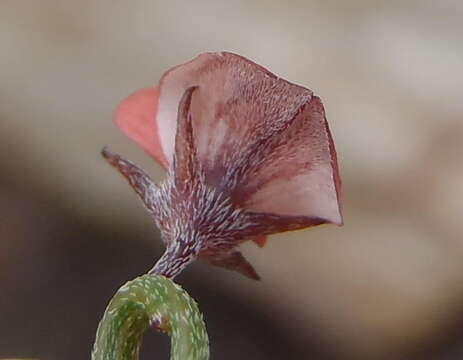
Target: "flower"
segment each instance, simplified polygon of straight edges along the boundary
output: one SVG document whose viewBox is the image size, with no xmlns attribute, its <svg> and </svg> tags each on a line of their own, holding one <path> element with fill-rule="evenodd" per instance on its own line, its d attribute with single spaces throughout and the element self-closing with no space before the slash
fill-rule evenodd
<svg viewBox="0 0 463 360">
<path fill-rule="evenodd" d="M 218 266 L 238 271 L 256 280 L 259 276 L 237 248 L 240 243 L 251 239 L 263 247 L 267 235 L 327 223 L 342 225 L 340 206 L 340 182 L 335 149 L 321 100 L 310 90 L 279 78 L 264 68 L 241 56 L 226 52 L 202 54 L 187 63 L 175 67 L 165 73 L 157 86 L 136 92 L 121 103 L 115 113 L 115 122 L 124 132 L 167 170 L 167 179 L 158 186 L 139 167 L 104 148 L 103 154 L 126 178 L 141 198 L 161 232 L 167 250 L 151 271 L 173 278 L 188 264 L 198 258 Z"/>
</svg>

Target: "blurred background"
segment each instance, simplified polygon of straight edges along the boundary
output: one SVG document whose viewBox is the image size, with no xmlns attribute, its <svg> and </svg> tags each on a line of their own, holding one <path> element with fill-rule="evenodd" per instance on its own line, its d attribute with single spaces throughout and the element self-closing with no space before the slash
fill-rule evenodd
<svg viewBox="0 0 463 360">
<path fill-rule="evenodd" d="M 446 360 L 463 359 L 463 167 L 462 163 L 463 117 L 463 5 L 462 1 L 307 1 L 212 1 L 113 1 L 1 0 L 0 11 L 0 357 L 30 357 L 73 360 L 89 358 L 96 327 L 110 297 L 122 283 L 147 271 L 162 252 L 157 230 L 122 177 L 103 161 L 99 153 L 104 144 L 144 167 L 157 180 L 164 178 L 160 167 L 115 128 L 111 116 L 117 103 L 134 90 L 155 84 L 164 71 L 205 51 L 227 50 L 244 55 L 286 79 L 309 87 L 323 98 L 338 152 L 343 182 L 344 227 L 326 226 L 271 237 L 264 250 L 247 243 L 242 250 L 263 278 L 260 283 L 198 262 L 177 279 L 199 302 L 210 332 L 212 359 L 403 359 Z M 142 359 L 150 359 L 159 353 L 168 359 L 168 337 L 149 332 L 142 348 Z"/>
</svg>

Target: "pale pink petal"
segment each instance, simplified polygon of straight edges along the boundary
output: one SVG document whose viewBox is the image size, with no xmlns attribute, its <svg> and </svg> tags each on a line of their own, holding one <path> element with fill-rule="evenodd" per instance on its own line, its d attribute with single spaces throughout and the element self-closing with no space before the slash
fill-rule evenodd
<svg viewBox="0 0 463 360">
<path fill-rule="evenodd" d="M 178 106 L 181 98 L 187 89 L 193 86 L 199 87 L 192 96 L 191 108 L 194 142 L 199 160 L 205 172 L 207 182 L 229 193 L 236 203 L 252 211 L 285 216 L 306 217 L 311 225 L 316 218 L 329 223 L 342 224 L 339 200 L 340 182 L 337 167 L 336 154 L 320 99 L 307 89 L 280 79 L 262 67 L 238 55 L 223 52 L 203 54 L 166 72 L 160 80 L 158 92 L 155 88 L 140 91 L 131 96 L 122 103 L 117 112 L 116 121 L 127 134 L 167 168 L 174 156 Z"/>
<path fill-rule="evenodd" d="M 159 91 L 157 87 L 153 87 L 140 90 L 131 95 L 120 103 L 115 112 L 115 122 L 127 136 L 133 140 L 165 168 L 169 166 L 165 153 L 161 145 L 160 136 L 156 119 L 156 115 L 158 108 Z"/>
<path fill-rule="evenodd" d="M 312 224 L 314 219 L 329 223 L 342 224 L 339 202 L 339 179 L 336 156 L 321 102 L 310 90 L 280 79 L 262 67 L 238 55 L 223 52 L 203 54 L 189 62 L 171 69 L 161 78 L 159 105 L 157 119 L 162 147 L 169 162 L 173 159 L 178 105 L 186 89 L 192 86 L 198 86 L 191 101 L 191 110 L 195 146 L 208 183 L 230 193 L 234 201 L 250 210 L 285 216 L 307 217 L 307 224 Z"/>
<path fill-rule="evenodd" d="M 258 165 L 250 166 L 240 191 L 251 195 L 244 201 L 245 208 L 258 212 L 267 212 L 280 215 L 295 216 L 302 216 L 310 218 L 319 218 L 328 223 L 342 225 L 342 219 L 339 201 L 340 181 L 337 166 L 336 154 L 326 119 L 322 103 L 318 97 L 314 96 L 297 116 L 290 127 L 273 138 L 262 155 Z"/>
<path fill-rule="evenodd" d="M 198 90 L 194 95 L 192 105 L 192 114 L 195 136 L 195 144 L 198 150 L 198 156 L 208 172 L 208 180 L 227 181 L 230 177 L 222 176 L 221 171 L 236 165 L 243 160 L 243 154 L 255 144 L 270 135 L 271 131 L 277 131 L 287 123 L 312 96 L 311 91 L 278 78 L 262 67 L 238 55 L 224 52 L 203 54 L 189 62 L 178 66 L 167 72 L 160 81 L 160 99 L 157 119 L 161 137 L 162 146 L 168 159 L 173 158 L 178 103 L 185 90 L 192 86 L 198 86 Z"/>
<path fill-rule="evenodd" d="M 187 89 L 200 83 L 205 84 L 200 81 L 200 68 L 207 68 L 210 62 L 210 58 L 209 54 L 203 54 L 189 62 L 175 67 L 164 74 L 161 79 L 159 85 L 160 91 L 158 112 L 157 116 L 157 120 L 159 131 L 162 136 L 160 139 L 163 150 L 169 163 L 172 161 L 175 147 L 175 137 L 177 126 L 176 122 L 177 118 L 178 106 L 181 98 Z"/>
</svg>

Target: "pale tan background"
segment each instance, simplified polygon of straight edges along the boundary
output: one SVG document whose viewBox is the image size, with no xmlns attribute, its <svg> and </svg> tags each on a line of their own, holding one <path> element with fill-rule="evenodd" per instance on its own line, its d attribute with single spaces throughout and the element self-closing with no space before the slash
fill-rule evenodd
<svg viewBox="0 0 463 360">
<path fill-rule="evenodd" d="M 188 272 L 185 285 L 196 297 L 211 299 L 200 305 L 213 332 L 214 358 L 271 359 L 463 359 L 463 180 L 463 99 L 463 3 L 459 1 L 147 1 L 34 1 L 0 0 L 0 256 L 0 294 L 0 354 L 75 359 L 88 356 L 94 327 L 109 296 L 122 282 L 148 269 L 160 253 L 158 234 L 125 181 L 100 159 L 99 151 L 104 144 L 142 165 L 157 179 L 162 179 L 161 169 L 115 128 L 110 116 L 119 100 L 136 89 L 154 84 L 165 70 L 204 51 L 227 50 L 249 57 L 284 78 L 311 88 L 323 98 L 337 147 L 343 181 L 344 227 L 329 226 L 272 237 L 263 251 L 248 243 L 244 251 L 264 279 L 260 284 L 231 273 L 196 264 Z M 227 318 L 228 309 L 218 299 L 237 302 L 246 308 Z M 66 317 L 79 321 L 84 308 L 89 318 L 85 331 L 78 331 Z M 256 333 L 246 330 L 259 320 L 246 320 L 257 311 L 266 321 Z M 55 305 L 33 306 L 64 293 L 69 295 Z M 233 339 L 219 337 L 231 323 L 238 324 Z M 282 331 L 270 339 L 265 331 L 272 326 Z M 103 285 L 107 288 L 96 297 L 90 290 Z M 123 258 L 108 258 L 116 248 Z M 142 250 L 144 262 L 134 261 Z M 214 302 L 216 288 L 222 293 Z M 84 340 L 75 340 L 80 333 Z"/>
</svg>

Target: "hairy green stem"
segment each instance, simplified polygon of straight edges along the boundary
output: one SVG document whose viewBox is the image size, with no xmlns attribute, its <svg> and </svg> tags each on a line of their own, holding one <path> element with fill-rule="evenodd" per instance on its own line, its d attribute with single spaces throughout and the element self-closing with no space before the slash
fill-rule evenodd
<svg viewBox="0 0 463 360">
<path fill-rule="evenodd" d="M 168 334 L 171 338 L 171 360 L 209 360 L 209 346 L 208 337 L 202 316 L 195 301 L 180 286 L 164 276 L 156 275 L 145 275 L 128 282 L 118 290 L 110 302 L 98 327 L 96 338 L 92 354 L 92 360 L 138 360 L 143 334 L 148 327 L 152 326 Z"/>
</svg>

